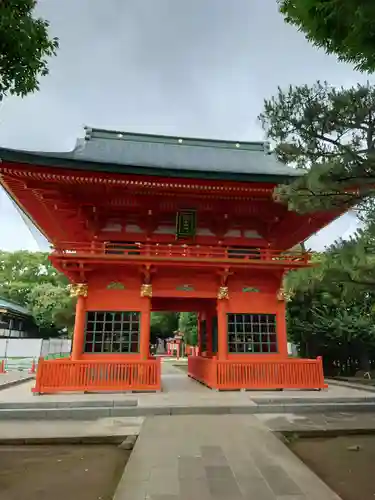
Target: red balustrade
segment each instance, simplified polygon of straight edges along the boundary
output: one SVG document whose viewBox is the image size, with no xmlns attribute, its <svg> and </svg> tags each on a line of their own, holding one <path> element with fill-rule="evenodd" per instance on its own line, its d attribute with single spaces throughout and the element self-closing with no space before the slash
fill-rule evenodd
<svg viewBox="0 0 375 500">
<path fill-rule="evenodd" d="M 186 344 L 185 347 L 185 352 L 186 356 L 198 356 L 198 348 L 197 346 L 193 346 Z"/>
<path fill-rule="evenodd" d="M 69 391 L 86 392 L 119 391 L 156 391 L 161 390 L 161 375 L 160 358 L 144 360 L 124 361 L 90 361 L 54 360 L 45 360 L 41 358 L 38 364 L 35 386 L 33 392 L 41 394 L 46 393 L 53 393 Z"/>
<path fill-rule="evenodd" d="M 217 388 L 217 378 L 216 374 L 217 366 L 217 360 L 200 356 L 189 356 L 188 359 L 188 375 L 191 377 L 212 388 Z"/>
<path fill-rule="evenodd" d="M 53 254 L 58 256 L 73 257 L 81 256 L 86 257 L 98 256 L 113 259 L 119 258 L 133 260 L 140 260 L 150 258 L 157 260 L 200 260 L 257 261 L 276 262 L 294 264 L 307 264 L 312 256 L 308 253 L 292 252 L 282 252 L 278 250 L 264 249 L 253 249 L 219 246 L 210 246 L 178 244 L 150 244 L 136 243 L 132 244 L 110 243 L 81 243 L 67 242 L 55 247 Z"/>
<path fill-rule="evenodd" d="M 247 389 L 261 389 L 265 390 L 278 389 L 322 389 L 327 387 L 324 381 L 322 358 L 312 359 L 302 359 L 290 358 L 282 360 L 258 360 L 240 361 L 230 360 L 220 361 L 215 358 L 188 357 L 188 375 L 198 380 L 210 387 L 224 390 Z"/>
</svg>

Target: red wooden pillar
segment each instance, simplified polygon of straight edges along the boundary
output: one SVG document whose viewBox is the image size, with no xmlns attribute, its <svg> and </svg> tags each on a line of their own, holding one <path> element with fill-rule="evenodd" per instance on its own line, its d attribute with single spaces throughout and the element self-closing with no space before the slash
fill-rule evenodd
<svg viewBox="0 0 375 500">
<path fill-rule="evenodd" d="M 72 351 L 71 356 L 72 360 L 76 360 L 80 359 L 84 349 L 85 322 L 86 306 L 86 299 L 84 294 L 80 294 L 77 299 L 76 308 L 74 329 L 72 347 Z"/>
<path fill-rule="evenodd" d="M 218 300 L 217 303 L 218 332 L 218 351 L 217 355 L 219 360 L 224 360 L 227 358 L 228 352 L 227 323 L 227 300 Z"/>
<path fill-rule="evenodd" d="M 287 338 L 286 315 L 286 305 L 285 301 L 279 301 L 277 310 L 276 321 L 278 350 L 281 356 L 288 357 Z"/>
<path fill-rule="evenodd" d="M 141 359 L 148 359 L 150 352 L 150 337 L 151 315 L 151 300 L 148 296 L 143 298 L 144 304 L 141 313 L 140 338 L 140 355 Z"/>
<path fill-rule="evenodd" d="M 197 341 L 198 351 L 198 355 L 200 355 L 202 351 L 201 332 L 201 320 L 202 314 L 199 312 L 197 315 Z"/>
<path fill-rule="evenodd" d="M 212 357 L 213 343 L 213 314 L 211 310 L 206 311 L 206 335 L 207 355 L 208 357 Z"/>
</svg>

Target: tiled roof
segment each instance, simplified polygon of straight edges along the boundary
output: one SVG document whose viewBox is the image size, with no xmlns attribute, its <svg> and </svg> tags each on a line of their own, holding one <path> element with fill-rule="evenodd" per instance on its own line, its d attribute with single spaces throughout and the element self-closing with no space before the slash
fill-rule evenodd
<svg viewBox="0 0 375 500">
<path fill-rule="evenodd" d="M 0 149 L 0 158 L 7 160 L 63 166 L 67 163 L 74 168 L 74 164 L 79 168 L 97 168 L 101 170 L 112 170 L 108 167 L 115 167 L 118 173 L 142 173 L 158 175 L 169 175 L 169 173 L 193 177 L 195 172 L 197 177 L 204 176 L 223 178 L 230 176 L 242 178 L 249 177 L 266 180 L 271 177 L 276 178 L 292 179 L 305 173 L 279 162 L 273 153 L 269 153 L 269 145 L 265 142 L 244 142 L 226 141 L 140 134 L 86 128 L 86 137 L 78 141 L 73 151 L 66 153 L 54 153 L 34 152 Z"/>
<path fill-rule="evenodd" d="M 4 309 L 8 311 L 13 312 L 27 316 L 31 316 L 31 313 L 25 308 L 20 305 L 4 299 L 0 297 L 0 309 Z"/>
</svg>

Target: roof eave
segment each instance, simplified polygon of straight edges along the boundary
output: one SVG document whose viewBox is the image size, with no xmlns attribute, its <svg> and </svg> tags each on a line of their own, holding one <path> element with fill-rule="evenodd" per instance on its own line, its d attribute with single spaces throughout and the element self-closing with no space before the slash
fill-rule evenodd
<svg viewBox="0 0 375 500">
<path fill-rule="evenodd" d="M 36 153 L 12 150 L 0 148 L 0 160 L 15 163 L 22 163 L 59 168 L 67 168 L 75 170 L 89 170 L 99 172 L 104 172 L 122 174 L 146 175 L 150 176 L 184 178 L 198 178 L 210 180 L 226 180 L 250 182 L 289 183 L 304 174 L 298 172 L 294 172 L 290 175 L 282 174 L 267 174 L 223 172 L 215 171 L 183 170 L 167 168 L 156 168 L 144 166 L 132 165 L 124 165 L 118 164 L 79 160 L 69 157 L 69 153 L 59 155 L 52 153 Z"/>
<path fill-rule="evenodd" d="M 22 311 L 12 307 L 13 306 L 6 305 L 2 305 L 0 302 L 0 312 L 7 314 L 11 314 L 15 316 L 30 317 L 32 317 L 32 314 L 28 311 L 26 310 Z"/>
</svg>

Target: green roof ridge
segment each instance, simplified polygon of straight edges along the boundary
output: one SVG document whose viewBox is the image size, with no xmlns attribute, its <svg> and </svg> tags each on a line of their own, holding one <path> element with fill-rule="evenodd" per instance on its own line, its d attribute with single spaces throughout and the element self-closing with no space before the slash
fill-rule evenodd
<svg viewBox="0 0 375 500">
<path fill-rule="evenodd" d="M 232 148 L 253 150 L 254 151 L 262 151 L 266 153 L 270 152 L 269 141 L 260 141 L 228 140 L 193 137 L 189 137 L 182 135 L 168 135 L 133 132 L 128 132 L 117 130 L 110 130 L 85 126 L 85 140 L 98 139 L 120 140 L 127 141 L 150 142 L 157 142 L 167 144 L 202 146 L 233 149 Z"/>
</svg>

